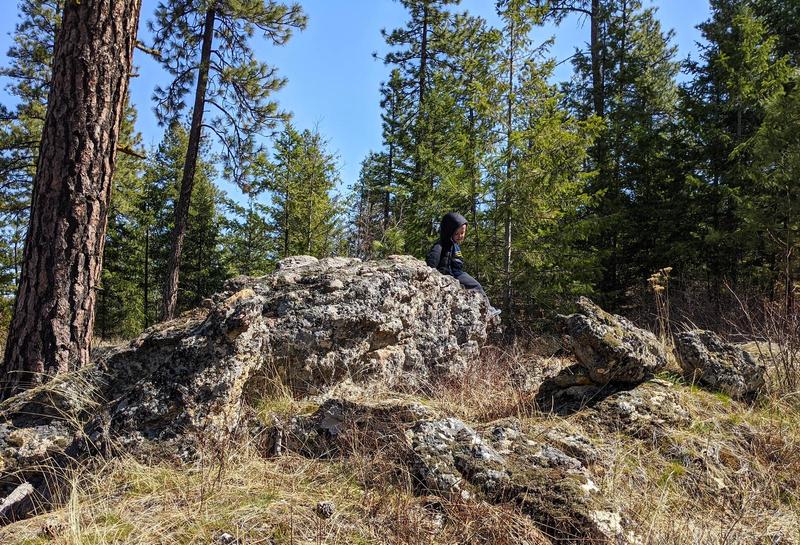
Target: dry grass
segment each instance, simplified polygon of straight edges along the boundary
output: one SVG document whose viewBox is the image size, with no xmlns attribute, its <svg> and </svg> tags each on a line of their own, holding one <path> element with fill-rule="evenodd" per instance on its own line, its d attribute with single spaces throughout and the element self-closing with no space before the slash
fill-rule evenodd
<svg viewBox="0 0 800 545">
<path fill-rule="evenodd" d="M 479 502 L 448 503 L 438 499 L 413 496 L 406 488 L 396 486 L 397 477 L 382 478 L 372 456 L 368 478 L 364 459 L 331 462 L 310 460 L 292 454 L 268 461 L 246 449 L 231 455 L 222 474 L 216 467 L 182 467 L 166 464 L 145 465 L 131 458 L 116 458 L 97 468 L 88 468 L 73 478 L 68 501 L 61 509 L 0 529 L 0 543 L 18 545 L 50 544 L 77 545 L 128 544 L 133 545 L 212 543 L 225 532 L 241 543 L 256 544 L 421 544 L 548 544 L 530 521 L 507 506 L 493 506 Z M 330 519 L 321 519 L 314 511 L 319 501 L 332 501 L 336 510 Z M 373 487 L 367 491 L 362 484 L 367 479 Z"/>
<path fill-rule="evenodd" d="M 266 460 L 248 445 L 238 445 L 192 465 L 163 462 L 145 464 L 127 456 L 84 467 L 71 478 L 66 505 L 55 511 L 0 530 L 0 543 L 12 545 L 56 544 L 65 545 L 211 543 L 224 532 L 247 544 L 497 544 L 548 544 L 531 521 L 509 505 L 491 505 L 477 500 L 457 502 L 414 494 L 411 478 L 398 453 L 403 449 L 390 441 L 376 449 L 375 442 L 353 438 L 352 453 L 339 460 L 309 460 L 293 454 Z M 425 399 L 371 391 L 360 399 L 374 401 L 381 396 L 420 400 L 443 413 L 475 424 L 513 416 L 538 429 L 558 425 L 588 436 L 604 457 L 589 469 L 607 500 L 617 507 L 645 545 L 713 545 L 800 544 L 800 409 L 786 396 L 751 406 L 677 382 L 681 403 L 692 416 L 692 425 L 649 439 L 583 427 L 577 415 L 560 420 L 533 412 L 531 402 L 538 380 L 573 361 L 519 347 L 486 350 L 484 359 L 458 379 L 437 383 Z M 273 417 L 313 412 L 317 404 L 295 398 L 274 374 L 266 373 L 249 394 L 253 411 L 268 424 Z M 314 512 L 319 501 L 332 501 L 337 508 L 331 519 L 320 519 Z"/>
<path fill-rule="evenodd" d="M 472 422 L 487 422 L 509 417 L 525 418 L 535 413 L 533 400 L 539 385 L 546 377 L 555 375 L 558 371 L 575 362 L 571 358 L 550 353 L 542 355 L 540 351 L 517 344 L 506 347 L 491 347 L 484 350 L 481 359 L 469 365 L 463 374 L 439 381 L 434 385 L 430 398 L 430 404 L 445 413 Z"/>
<path fill-rule="evenodd" d="M 681 397 L 694 419 L 689 429 L 674 430 L 667 438 L 649 442 L 618 434 L 595 439 L 603 445 L 608 462 L 601 474 L 600 486 L 629 519 L 631 525 L 647 545 L 676 545 L 680 544 L 717 545 L 800 544 L 800 415 L 793 407 L 774 405 L 755 409 L 733 402 L 724 396 L 686 387 Z"/>
</svg>

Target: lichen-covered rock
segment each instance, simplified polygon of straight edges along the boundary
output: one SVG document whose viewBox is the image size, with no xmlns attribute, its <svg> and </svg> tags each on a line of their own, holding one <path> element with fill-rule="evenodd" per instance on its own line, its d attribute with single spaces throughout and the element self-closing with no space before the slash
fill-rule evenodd
<svg viewBox="0 0 800 545">
<path fill-rule="evenodd" d="M 656 337 L 650 332 L 636 327 L 626 318 L 608 313 L 583 296 L 577 301 L 580 312 L 564 318 L 564 326 L 569 338 L 570 345 L 579 363 L 586 371 L 592 382 L 598 384 L 618 383 L 635 385 L 647 380 L 666 367 L 668 361 L 666 351 Z"/>
<path fill-rule="evenodd" d="M 106 353 L 92 370 L 61 377 L 32 397 L 29 392 L 0 406 L 0 421 L 35 413 L 36 419 L 24 418 L 23 425 L 48 424 L 50 420 L 85 420 L 87 416 L 101 415 L 114 439 L 167 439 L 189 433 L 202 433 L 206 442 L 228 433 L 238 424 L 243 390 L 255 371 L 267 366 L 301 393 L 321 392 L 345 380 L 360 383 L 376 380 L 392 388 L 419 387 L 439 374 L 458 372 L 476 354 L 493 325 L 485 298 L 464 289 L 454 280 L 405 255 L 366 264 L 357 259 L 298 256 L 282 261 L 274 274 L 259 278 L 239 277 L 229 281 L 225 291 L 206 301 L 204 306 L 154 327 L 129 344 Z"/>
<path fill-rule="evenodd" d="M 475 428 L 456 418 L 441 416 L 420 404 L 394 401 L 364 404 L 330 398 L 312 415 L 293 417 L 281 429 L 285 448 L 312 457 L 345 456 L 353 451 L 391 453 L 395 463 L 405 466 L 418 493 L 425 495 L 432 494 L 460 501 L 474 499 L 497 503 L 513 503 L 559 543 L 631 543 L 636 541 L 625 528 L 620 514 L 604 502 L 602 494 L 592 480 L 586 463 L 579 458 L 592 459 L 599 455 L 586 438 L 552 429 L 546 433 L 528 432 L 514 419 Z"/>
<path fill-rule="evenodd" d="M 416 423 L 405 433 L 413 454 L 412 469 L 416 482 L 427 491 L 453 498 L 471 498 L 476 488 L 483 491 L 495 491 L 506 484 L 509 480 L 505 459 L 476 432 L 458 419 L 446 418 L 439 420 L 424 420 Z"/>
<path fill-rule="evenodd" d="M 268 441 L 279 441 L 281 448 L 276 448 L 274 443 L 264 445 L 264 451 L 276 455 L 285 450 L 301 453 L 305 456 L 316 458 L 329 458 L 349 453 L 358 448 L 364 448 L 366 442 L 374 442 L 377 436 L 384 442 L 397 441 L 401 439 L 403 425 L 426 418 L 431 418 L 436 415 L 431 409 L 418 403 L 401 401 L 385 401 L 375 404 L 357 403 L 340 399 L 327 399 L 313 414 L 293 416 L 284 424 L 278 423 L 276 429 L 267 430 Z"/>
<path fill-rule="evenodd" d="M 646 439 L 662 435 L 668 435 L 674 429 L 688 428 L 693 420 L 681 401 L 677 388 L 669 381 L 654 379 L 630 390 L 620 391 L 606 397 L 581 414 L 580 419 L 584 422 L 605 430 L 625 433 L 632 436 Z"/>
<path fill-rule="evenodd" d="M 16 484 L 11 475 L 35 473 L 48 465 L 55 469 L 70 464 L 73 459 L 118 445 L 126 449 L 149 440 L 176 447 L 172 450 L 190 454 L 199 445 L 212 446 L 226 440 L 241 422 L 243 394 L 256 373 L 266 368 L 278 375 L 298 393 L 319 393 L 345 381 L 360 384 L 377 381 L 394 388 L 419 388 L 438 376 L 459 371 L 475 356 L 498 320 L 490 317 L 487 300 L 410 256 L 397 256 L 381 261 L 363 263 L 356 259 L 297 257 L 282 261 L 274 274 L 258 278 L 239 277 L 229 281 L 224 291 L 174 320 L 156 325 L 127 345 L 103 352 L 92 367 L 58 377 L 51 382 L 0 403 L 0 495 Z"/>
<path fill-rule="evenodd" d="M 680 364 L 688 379 L 713 389 L 721 391 L 736 399 L 745 400 L 754 400 L 765 386 L 766 369 L 749 353 L 738 346 L 724 341 L 713 332 L 704 330 L 691 330 L 676 335 L 676 350 Z"/>
<path fill-rule="evenodd" d="M 281 262 L 276 273 L 267 277 L 240 281 L 235 288 L 249 287 L 264 298 L 263 313 L 269 332 L 266 358 L 299 393 L 315 393 L 348 378 L 356 382 L 379 381 L 391 388 L 418 388 L 438 374 L 458 372 L 475 356 L 496 322 L 489 315 L 489 305 L 485 298 L 476 293 L 465 291 L 455 279 L 439 273 L 410 256 L 393 256 L 383 261 L 362 263 L 359 259 L 339 258 L 316 259 L 305 257 Z"/>
</svg>

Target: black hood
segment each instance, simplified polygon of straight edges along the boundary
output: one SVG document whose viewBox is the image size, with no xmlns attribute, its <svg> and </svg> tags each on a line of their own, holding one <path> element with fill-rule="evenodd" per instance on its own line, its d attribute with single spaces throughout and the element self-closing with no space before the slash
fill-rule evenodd
<svg viewBox="0 0 800 545">
<path fill-rule="evenodd" d="M 457 213 L 452 212 L 447 214 L 441 219 L 440 232 L 440 240 L 443 245 L 447 245 L 451 244 L 452 236 L 457 229 L 463 225 L 468 223 L 464 216 Z"/>
</svg>

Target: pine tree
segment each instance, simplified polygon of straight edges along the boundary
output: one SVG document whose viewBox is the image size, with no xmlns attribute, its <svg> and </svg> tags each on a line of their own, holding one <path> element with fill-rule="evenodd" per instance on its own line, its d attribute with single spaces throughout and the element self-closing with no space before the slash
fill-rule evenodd
<svg viewBox="0 0 800 545">
<path fill-rule="evenodd" d="M 581 105 L 584 111 L 584 116 L 588 116 L 590 110 L 593 115 L 601 117 L 605 116 L 605 103 L 606 99 L 604 82 L 606 37 L 604 31 L 608 11 L 610 7 L 606 0 L 534 0 L 533 4 L 538 8 L 543 21 L 552 20 L 559 25 L 570 15 L 589 18 L 590 28 L 589 57 L 583 49 L 576 52 L 576 62 L 587 67 L 591 82 L 588 88 L 590 95 L 583 100 Z"/>
<path fill-rule="evenodd" d="M 583 171 L 590 147 L 599 127 L 597 118 L 579 120 L 569 114 L 561 107 L 562 97 L 555 87 L 547 83 L 553 68 L 553 62 L 538 63 L 530 60 L 520 66 L 519 85 L 515 93 L 519 120 L 513 128 L 513 160 L 510 181 L 514 188 L 508 205 L 512 208 L 514 236 L 511 250 L 516 257 L 510 268 L 511 288 L 518 306 L 517 318 L 535 315 L 543 309 L 550 310 L 568 305 L 575 295 L 589 293 L 597 280 L 595 252 L 586 244 L 593 230 L 587 211 L 595 201 L 587 192 L 591 174 Z M 504 290 L 509 285 L 504 277 Z"/>
<path fill-rule="evenodd" d="M 157 321 L 168 267 L 170 248 L 169 243 L 175 220 L 175 207 L 178 200 L 178 187 L 188 144 L 188 131 L 179 123 L 173 122 L 169 126 L 160 144 L 150 155 L 144 175 L 144 190 L 135 214 L 144 240 L 139 244 L 146 249 L 141 260 L 142 280 L 141 300 L 146 308 L 145 319 L 147 324 Z M 186 274 L 179 287 L 177 310 L 182 311 L 197 305 L 201 300 L 219 289 L 226 275 L 220 243 L 220 234 L 223 220 L 221 210 L 224 204 L 224 197 L 213 185 L 215 170 L 210 162 L 203 158 L 209 153 L 207 148 L 200 148 L 195 178 L 198 197 L 190 206 L 190 217 L 193 221 L 187 231 L 185 250 L 187 256 L 183 269 Z"/>
<path fill-rule="evenodd" d="M 655 259 L 652 254 L 652 230 L 643 230 L 642 220 L 647 220 L 648 214 L 662 205 L 659 188 L 665 176 L 662 169 L 670 165 L 665 155 L 671 136 L 678 96 L 675 80 L 679 65 L 673 60 L 677 49 L 671 44 L 673 32 L 663 32 L 652 8 L 644 8 L 639 0 L 609 0 L 598 5 L 602 29 L 598 55 L 594 59 L 579 51 L 573 59 L 576 77 L 566 88 L 571 109 L 582 118 L 602 111 L 604 129 L 592 151 L 590 168 L 596 171 L 589 192 L 598 197 L 593 208 L 597 222 L 597 232 L 594 243 L 601 251 L 602 277 L 598 286 L 613 304 L 625 290 L 650 273 L 646 271 Z M 597 86 L 598 76 L 602 82 L 602 89 Z M 596 104 L 599 96 L 604 104 Z"/>
<path fill-rule="evenodd" d="M 0 108 L 0 171 L 3 181 L 0 197 L 0 298 L 2 305 L 0 312 L 0 326 L 4 339 L 11 316 L 11 312 L 19 278 L 24 240 L 27 228 L 33 177 L 35 173 L 51 75 L 52 54 L 64 0 L 24 0 L 19 3 L 20 22 L 15 27 L 12 46 L 7 53 L 11 64 L 0 73 L 11 81 L 6 90 L 20 102 L 11 110 Z"/>
<path fill-rule="evenodd" d="M 398 69 L 397 76 L 390 80 L 395 90 L 407 98 L 408 112 L 397 113 L 396 119 L 408 119 L 402 135 L 395 133 L 395 142 L 404 149 L 399 150 L 401 155 L 408 158 L 410 164 L 409 175 L 400 181 L 405 185 L 399 190 L 408 197 L 408 201 L 401 203 L 405 216 L 403 220 L 405 251 L 415 253 L 422 253 L 439 219 L 434 209 L 436 204 L 433 192 L 436 186 L 436 173 L 432 163 L 442 155 L 436 145 L 446 137 L 433 125 L 444 120 L 433 112 L 437 109 L 434 90 L 435 75 L 446 61 L 446 50 L 449 37 L 447 25 L 450 14 L 446 9 L 448 5 L 457 4 L 459 0 L 399 0 L 407 10 L 410 17 L 405 26 L 388 32 L 382 31 L 387 44 L 392 48 L 385 58 L 385 63 Z M 438 98 L 446 98 L 445 94 L 439 93 Z"/>
<path fill-rule="evenodd" d="M 274 158 L 264 171 L 264 188 L 270 192 L 272 199 L 271 211 L 273 236 L 279 249 L 279 258 L 300 254 L 320 257 L 330 255 L 338 251 L 341 238 L 339 219 L 339 206 L 330 194 L 338 182 L 338 168 L 333 155 L 326 150 L 326 143 L 318 132 L 307 130 L 299 132 L 289 124 L 276 140 Z"/>
<path fill-rule="evenodd" d="M 159 320 L 164 281 L 169 254 L 170 236 L 174 223 L 174 212 L 178 191 L 178 184 L 183 168 L 188 138 L 186 129 L 176 121 L 169 124 L 159 145 L 149 152 L 143 178 L 144 189 L 135 212 L 137 222 L 141 227 L 143 252 L 140 268 L 142 272 L 142 286 L 140 299 L 143 309 L 144 328 Z M 205 173 L 208 169 L 202 161 L 198 172 Z"/>
<path fill-rule="evenodd" d="M 105 232 L 118 135 L 130 73 L 140 6 L 138 0 L 126 0 L 112 3 L 66 3 L 54 51 L 53 73 L 34 185 L 31 212 L 19 287 L 2 370 L 4 384 L 0 396 L 5 398 L 55 375 L 88 364 L 93 332 L 96 292 L 99 283 Z M 83 155 L 90 141 L 93 153 Z"/>
<path fill-rule="evenodd" d="M 404 84 L 398 69 L 393 69 L 388 82 L 381 85 L 381 106 L 384 110 L 381 115 L 383 145 L 385 149 L 385 161 L 382 161 L 383 168 L 370 177 L 376 181 L 382 179 L 380 183 L 383 201 L 383 212 L 381 220 L 381 230 L 385 232 L 392 228 L 394 233 L 398 233 L 398 224 L 402 222 L 404 205 L 410 195 L 403 192 L 403 188 L 408 188 L 412 172 L 411 159 L 409 152 L 412 148 L 412 136 L 410 130 L 414 119 L 410 99 L 404 88 Z M 393 238 L 390 234 L 387 238 Z"/>
<path fill-rule="evenodd" d="M 221 290 L 227 277 L 222 242 L 222 233 L 224 222 L 222 211 L 225 198 L 212 182 L 213 170 L 207 165 L 208 172 L 204 173 L 198 172 L 196 176 L 194 193 L 190 209 L 189 226 L 186 237 L 183 274 L 179 289 L 178 308 L 181 311 L 197 307 L 206 298 Z"/>
<path fill-rule="evenodd" d="M 795 1 L 777 0 L 751 0 L 750 4 L 755 15 L 759 17 L 768 29 L 768 33 L 776 39 L 776 52 L 781 58 L 785 56 L 794 68 L 800 67 L 800 3 Z"/>
<path fill-rule="evenodd" d="M 759 249 L 765 254 L 763 262 L 768 284 L 765 291 L 774 293 L 775 288 L 783 287 L 779 296 L 784 305 L 786 315 L 792 317 L 796 311 L 796 299 L 797 283 L 800 276 L 800 166 L 800 78 L 796 73 L 794 79 L 780 88 L 764 103 L 765 115 L 762 123 L 752 138 L 737 150 L 735 154 L 748 153 L 751 158 L 748 168 L 748 185 L 740 214 L 751 246 Z"/>
<path fill-rule="evenodd" d="M 267 206 L 257 200 L 256 195 L 248 194 L 247 206 L 242 206 L 230 199 L 225 200 L 224 205 L 227 211 L 224 220 L 225 229 L 224 242 L 225 263 L 228 277 L 241 274 L 251 276 L 261 276 L 272 271 L 277 253 L 275 242 L 271 234 Z"/>
<path fill-rule="evenodd" d="M 350 244 L 350 254 L 363 259 L 368 259 L 376 255 L 380 255 L 386 247 L 386 236 L 389 232 L 387 228 L 389 219 L 390 201 L 390 193 L 387 188 L 387 180 L 393 169 L 389 166 L 391 154 L 370 152 L 362 162 L 359 177 L 353 190 L 353 199 L 355 207 L 350 222 L 352 232 Z"/>
<path fill-rule="evenodd" d="M 703 183 L 697 187 L 696 198 L 706 212 L 695 229 L 701 242 L 701 258 L 714 300 L 722 293 L 724 282 L 737 283 L 744 269 L 759 266 L 746 254 L 747 246 L 742 238 L 740 210 L 743 191 L 747 187 L 748 158 L 746 153 L 736 154 L 732 153 L 757 132 L 764 115 L 763 102 L 778 89 L 788 76 L 787 62 L 776 54 L 776 38 L 768 36 L 763 22 L 756 18 L 744 0 L 713 0 L 711 19 L 700 25 L 705 40 L 700 61 L 689 65 L 693 79 L 684 89 L 683 116 L 693 139 L 697 141 L 699 150 L 690 169 Z"/>
<path fill-rule="evenodd" d="M 274 70 L 256 59 L 250 42 L 256 31 L 273 44 L 282 45 L 289 39 L 293 30 L 305 28 L 306 18 L 298 4 L 289 6 L 272 1 L 256 0 L 221 1 L 217 0 L 170 0 L 159 3 L 154 21 L 150 26 L 154 34 L 153 47 L 160 52 L 162 62 L 175 79 L 166 89 L 156 88 L 157 112 L 162 121 L 173 120 L 185 108 L 184 99 L 191 85 L 196 82 L 188 146 L 181 182 L 163 302 L 163 317 L 169 319 L 173 316 L 177 302 L 179 272 L 188 219 L 198 153 L 204 128 L 217 137 L 224 150 L 225 172 L 236 181 L 243 182 L 257 153 L 255 139 L 258 134 L 271 129 L 286 116 L 268 96 L 284 85 L 285 80 L 277 77 Z M 214 113 L 210 119 L 203 119 L 207 105 Z"/>
<path fill-rule="evenodd" d="M 140 293 L 143 280 L 142 262 L 144 258 L 145 233 L 140 211 L 143 197 L 146 191 L 145 179 L 142 175 L 144 167 L 144 158 L 122 153 L 118 155 L 108 216 L 102 274 L 95 323 L 95 329 L 102 338 L 117 337 L 129 338 L 141 332 L 146 321 L 144 315 L 145 309 Z M 128 104 L 120 131 L 121 147 L 131 150 L 141 149 L 141 137 L 135 130 L 136 113 L 134 108 Z"/>
<path fill-rule="evenodd" d="M 452 102 L 446 102 L 450 110 L 439 113 L 442 120 L 452 120 L 447 124 L 442 123 L 443 139 L 447 143 L 440 146 L 437 169 L 439 182 L 435 192 L 436 217 L 453 210 L 462 211 L 470 223 L 470 236 L 463 250 L 470 265 L 470 274 L 482 281 L 488 280 L 482 276 L 484 244 L 486 237 L 485 210 L 490 193 L 488 177 L 483 174 L 490 168 L 498 141 L 498 125 L 502 112 L 502 86 L 497 76 L 500 59 L 501 32 L 491 28 L 483 18 L 460 14 L 452 18 L 449 29 L 448 61 L 437 79 L 437 90 L 452 98 Z"/>
</svg>

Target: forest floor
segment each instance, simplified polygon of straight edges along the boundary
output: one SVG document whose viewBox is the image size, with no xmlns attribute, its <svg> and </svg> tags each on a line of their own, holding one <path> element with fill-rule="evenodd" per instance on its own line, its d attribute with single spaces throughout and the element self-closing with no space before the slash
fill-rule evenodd
<svg viewBox="0 0 800 545">
<path fill-rule="evenodd" d="M 149 460 L 125 455 L 89 463 L 70 475 L 70 490 L 62 508 L 0 529 L 0 543 L 11 545 L 66 544 L 70 545 L 227 543 L 268 544 L 544 544 L 551 542 L 533 522 L 509 504 L 490 504 L 477 499 L 453 500 L 415 494 L 408 474 L 383 453 L 367 449 L 344 458 L 321 460 L 290 453 L 266 459 L 253 442 L 242 442 L 188 464 L 157 456 Z M 797 395 L 772 396 L 750 406 L 685 383 L 672 371 L 659 377 L 674 384 L 681 404 L 691 417 L 690 426 L 673 430 L 668 442 L 622 433 L 598 434 L 572 418 L 538 413 L 533 409 L 532 390 L 520 382 L 520 376 L 535 377 L 572 363 L 571 358 L 555 355 L 541 342 L 529 348 L 492 349 L 459 380 L 441 384 L 424 396 L 407 397 L 475 425 L 509 417 L 542 425 L 568 426 L 589 437 L 604 459 L 592 469 L 601 490 L 620 511 L 643 544 L 754 545 L 800 544 L 800 400 Z M 251 410 L 266 422 L 315 411 L 320 400 L 295 400 L 285 388 L 275 385 L 251 400 Z M 320 517 L 320 502 L 332 502 L 332 513 Z M 381 396 L 372 391 L 370 402 Z"/>
</svg>

